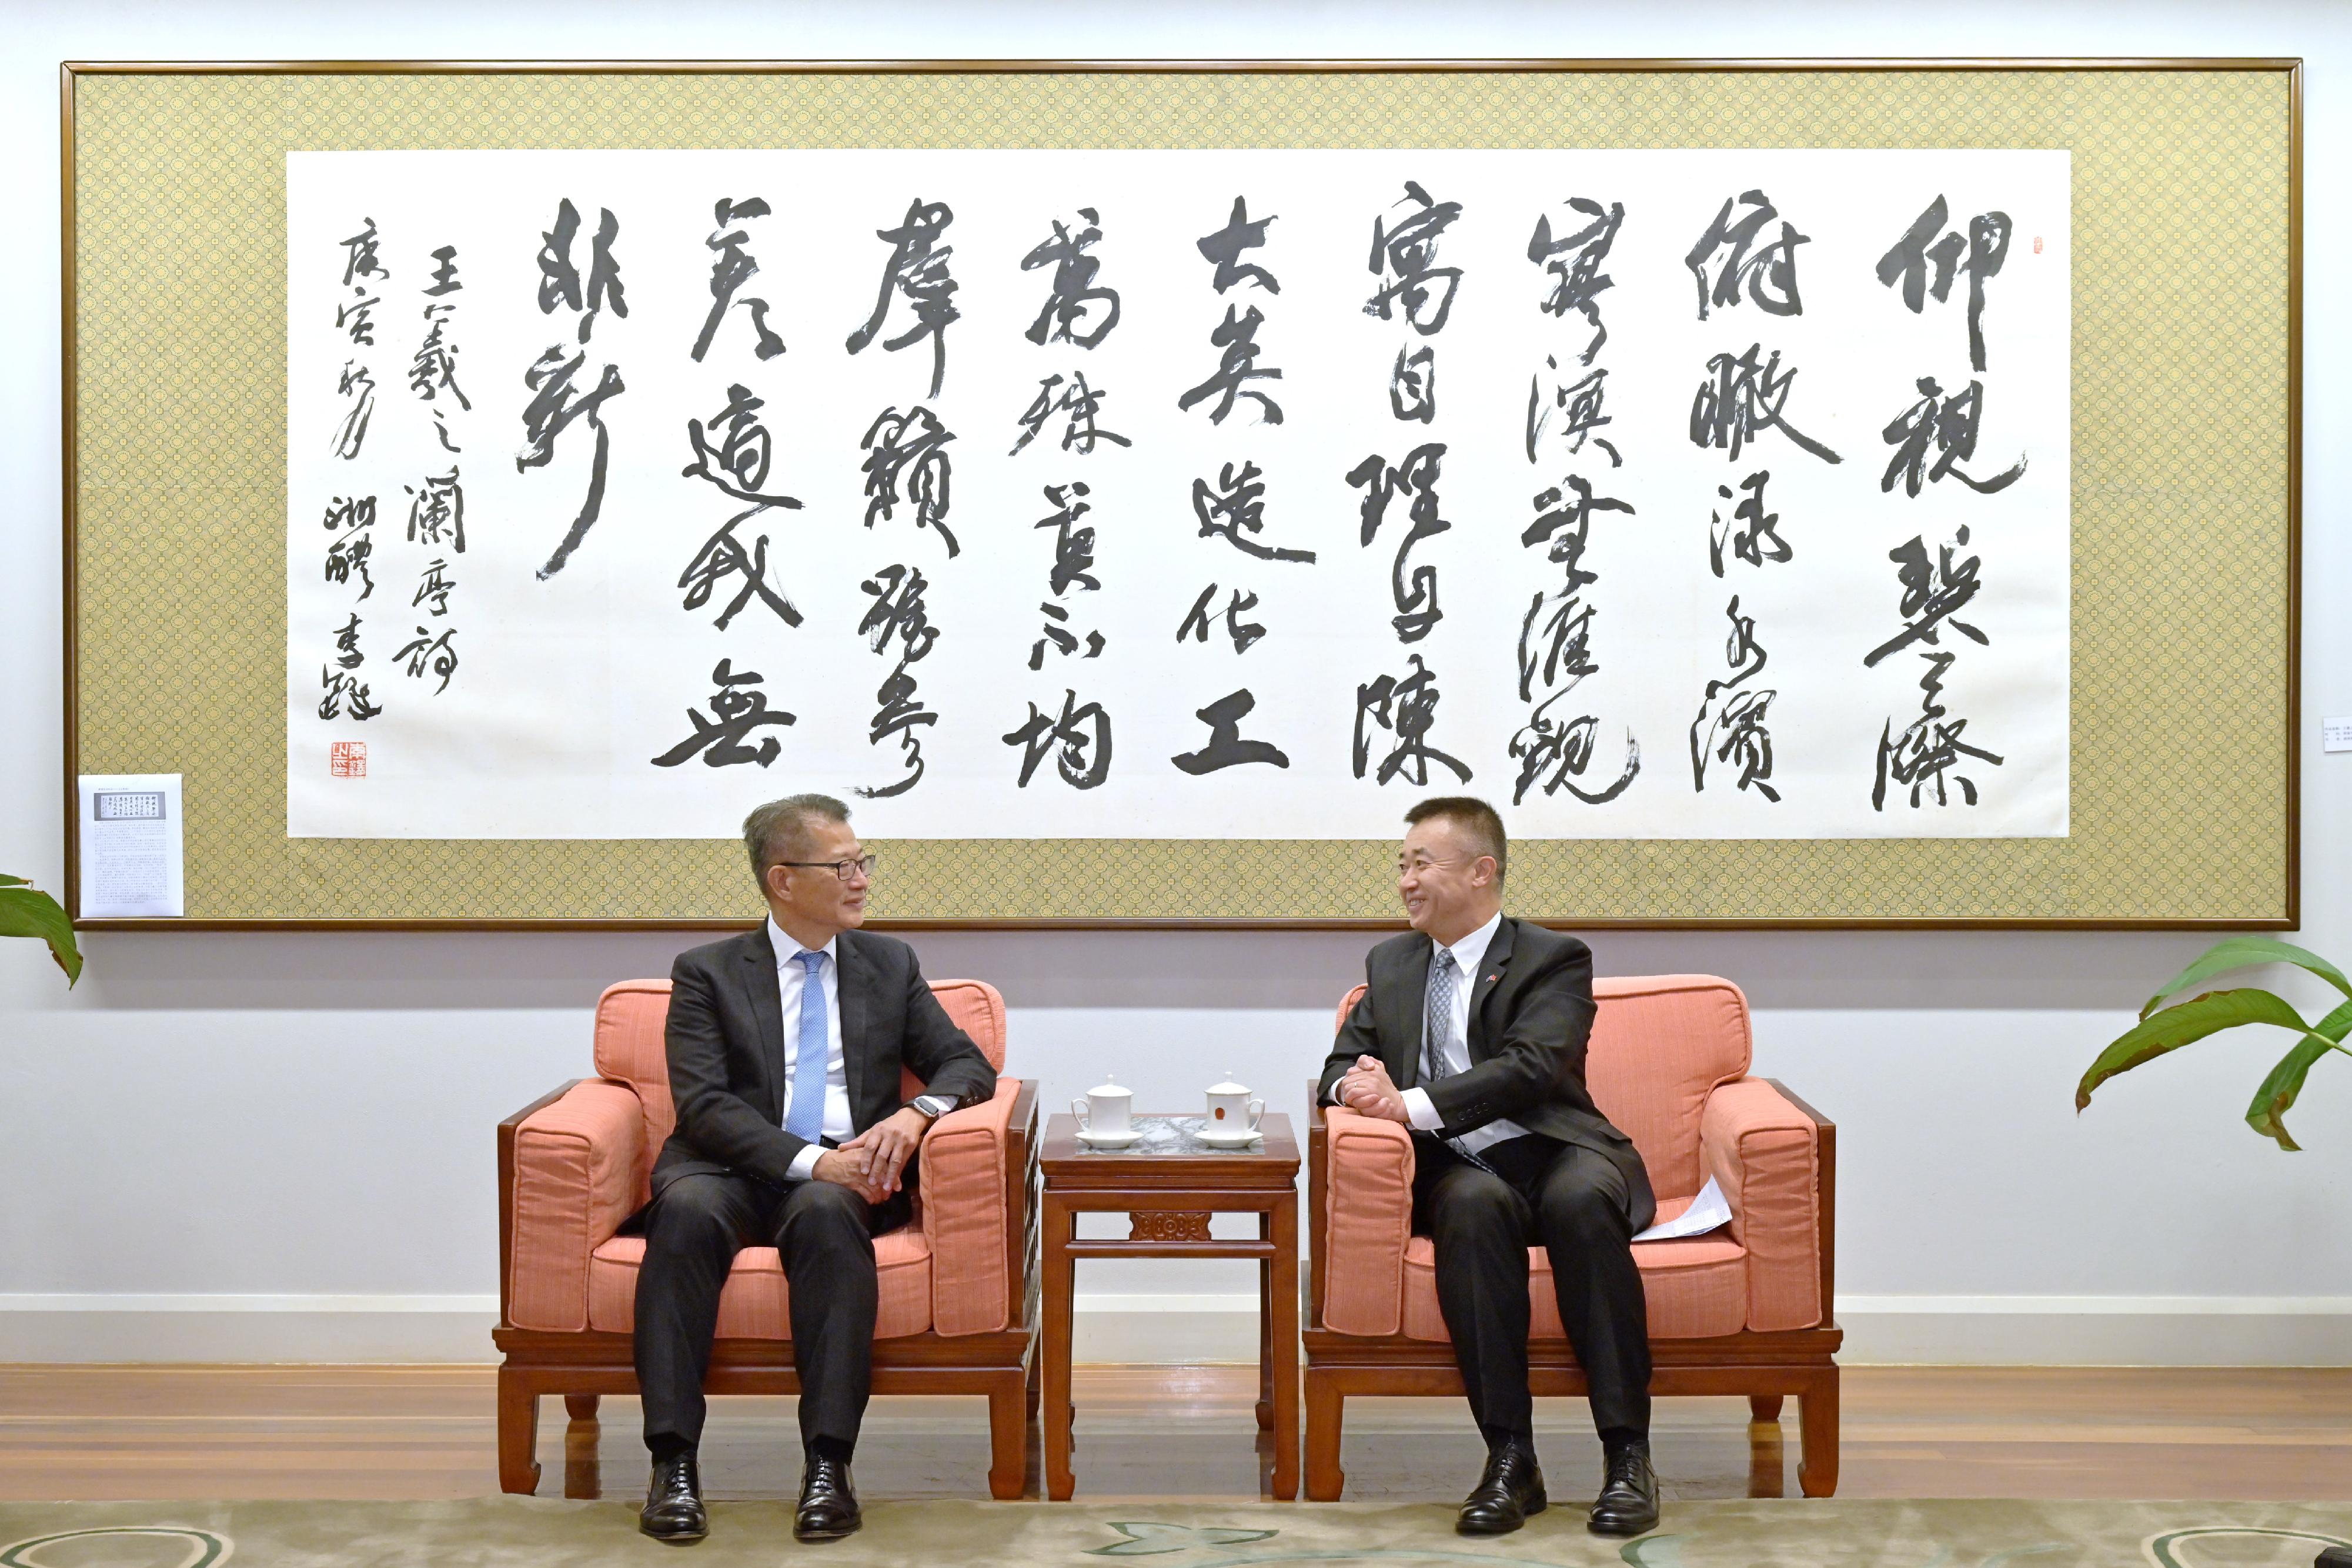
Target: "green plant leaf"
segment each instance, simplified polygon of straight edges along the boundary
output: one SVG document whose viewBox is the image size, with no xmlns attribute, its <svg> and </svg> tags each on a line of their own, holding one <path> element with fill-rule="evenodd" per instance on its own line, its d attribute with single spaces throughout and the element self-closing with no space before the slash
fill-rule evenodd
<svg viewBox="0 0 2352 1568">
<path fill-rule="evenodd" d="M 21 878 L 0 873 L 0 887 L 10 886 L 30 886 L 28 879 Z"/>
<path fill-rule="evenodd" d="M 2142 1019 L 2151 1017 L 2167 998 L 2201 985 L 2218 976 L 2239 968 L 2271 963 L 2284 963 L 2298 967 L 2330 982 L 2348 998 L 2352 998 L 2352 979 L 2323 957 L 2298 946 L 2263 936 L 2241 936 L 2222 939 L 2160 988 L 2140 1010 Z"/>
<path fill-rule="evenodd" d="M 2309 1037 L 2311 1030 L 2299 1013 L 2282 998 L 2266 990 L 2252 988 L 2208 992 L 2155 1013 L 2110 1043 L 2098 1056 L 2079 1082 L 2074 1102 L 2078 1111 L 2087 1108 L 2094 1089 L 2109 1078 L 2224 1029 L 2248 1023 L 2271 1023 Z"/>
<path fill-rule="evenodd" d="M 2258 1133 L 2274 1139 L 2284 1151 L 2299 1151 L 2300 1147 L 2290 1135 L 2283 1121 L 2284 1113 L 2295 1103 L 2311 1066 L 2331 1049 L 2329 1042 L 2338 1042 L 2334 1049 L 2342 1050 L 2340 1043 L 2352 1030 L 2352 1002 L 2347 1002 L 2330 1012 L 2269 1071 L 2246 1113 L 2246 1121 Z"/>
<path fill-rule="evenodd" d="M 54 899 L 13 878 L 6 885 L 0 885 L 0 936 L 36 937 L 46 941 L 56 962 L 68 977 L 69 987 L 78 980 L 83 961 L 75 942 L 71 922 Z"/>
</svg>

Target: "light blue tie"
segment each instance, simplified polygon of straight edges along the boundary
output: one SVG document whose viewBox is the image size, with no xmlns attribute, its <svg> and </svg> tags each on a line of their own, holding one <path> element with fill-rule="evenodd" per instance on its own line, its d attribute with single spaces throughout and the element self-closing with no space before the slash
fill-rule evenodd
<svg viewBox="0 0 2352 1568">
<path fill-rule="evenodd" d="M 821 980 L 824 952 L 803 950 L 794 956 L 805 967 L 792 1095 L 783 1129 L 806 1142 L 816 1142 L 822 1134 L 827 1085 L 828 1014 Z"/>
</svg>

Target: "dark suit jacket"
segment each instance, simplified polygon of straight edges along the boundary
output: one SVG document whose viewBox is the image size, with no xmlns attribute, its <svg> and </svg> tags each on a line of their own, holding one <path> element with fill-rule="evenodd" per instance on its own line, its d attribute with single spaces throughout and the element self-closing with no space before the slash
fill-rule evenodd
<svg viewBox="0 0 2352 1568">
<path fill-rule="evenodd" d="M 782 1128 L 787 1071 L 777 956 L 764 921 L 755 931 L 689 950 L 675 960 L 666 1033 L 667 1067 L 677 1121 L 651 1173 L 653 1192 L 688 1174 L 740 1174 L 782 1186 L 805 1142 Z M 925 982 L 911 947 L 892 937 L 849 929 L 835 943 L 845 1070 L 854 1130 L 860 1133 L 899 1109 L 901 1064 L 925 1082 L 928 1092 L 968 1105 L 993 1097 L 997 1074 L 968 1036 L 952 1024 Z"/>
<path fill-rule="evenodd" d="M 1421 1085 L 1444 1122 L 1442 1134 L 1453 1137 L 1498 1120 L 1601 1154 L 1623 1171 L 1629 1194 L 1628 1216 L 1636 1230 L 1652 1224 L 1656 1207 L 1641 1157 L 1629 1138 L 1601 1113 L 1589 1094 L 1583 1072 L 1594 1012 L 1590 949 L 1579 940 L 1505 915 L 1475 977 L 1467 1034 L 1470 1069 L 1436 1083 L 1422 1084 L 1423 1016 L 1433 942 L 1424 933 L 1409 932 L 1375 946 L 1367 958 L 1367 989 L 1339 1032 L 1319 1082 L 1318 1099 L 1334 1104 L 1337 1084 L 1360 1054 L 1379 1058 L 1399 1089 Z"/>
</svg>

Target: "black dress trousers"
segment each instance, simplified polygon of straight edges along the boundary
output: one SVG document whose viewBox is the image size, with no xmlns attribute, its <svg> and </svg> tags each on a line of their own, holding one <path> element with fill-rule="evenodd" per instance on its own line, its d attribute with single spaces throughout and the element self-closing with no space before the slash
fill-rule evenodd
<svg viewBox="0 0 2352 1568">
<path fill-rule="evenodd" d="M 854 1444 L 869 1396 L 878 1290 L 873 1236 L 908 1222 L 916 1165 L 911 1160 L 902 1176 L 908 1185 L 882 1204 L 870 1206 L 850 1187 L 812 1179 L 783 1187 L 734 1175 L 697 1174 L 681 1176 L 664 1188 L 643 1217 L 646 1245 L 635 1293 L 634 1352 L 648 1447 L 666 1436 L 696 1445 L 707 1414 L 703 1385 L 710 1358 L 720 1294 L 737 1252 L 745 1246 L 775 1245 L 788 1285 L 794 1364 L 801 1384 L 799 1418 L 803 1445 L 820 1437 Z"/>
<path fill-rule="evenodd" d="M 1632 1255 L 1625 1176 L 1612 1162 L 1590 1150 L 1536 1134 L 1512 1138 L 1477 1151 L 1491 1171 L 1479 1169 L 1431 1134 L 1414 1131 L 1413 1231 L 1433 1239 L 1437 1294 L 1475 1418 L 1490 1430 L 1527 1433 L 1533 1429 L 1528 1350 L 1530 1317 L 1528 1247 L 1547 1247 L 1560 1316 L 1578 1362 L 1586 1375 L 1596 1429 L 1647 1436 L 1651 1369 L 1644 1291 Z"/>
</svg>

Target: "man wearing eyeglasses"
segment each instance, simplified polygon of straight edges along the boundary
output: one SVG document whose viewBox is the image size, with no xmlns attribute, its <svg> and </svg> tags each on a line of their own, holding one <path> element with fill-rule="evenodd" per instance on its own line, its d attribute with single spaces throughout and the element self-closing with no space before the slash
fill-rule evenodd
<svg viewBox="0 0 2352 1568">
<path fill-rule="evenodd" d="M 1640 1535 L 1658 1523 L 1658 1488 L 1648 1448 L 1651 1370 L 1644 1296 L 1630 1239 L 1654 1219 L 1655 1204 L 1640 1153 L 1592 1103 L 1584 1077 L 1585 1052 L 1596 1011 L 1585 944 L 1502 914 L 1507 845 L 1501 819 L 1484 800 L 1449 796 L 1413 806 L 1397 862 L 1399 891 L 1412 931 L 1378 945 L 1367 958 L 1367 990 L 1341 1028 L 1320 1079 L 1321 1101 L 1408 1126 L 1414 1154 L 1412 1229 L 1433 1239 L 1437 1297 L 1472 1409 L 1490 1449 L 1484 1473 L 1456 1515 L 1460 1533 L 1490 1535 L 1516 1530 L 1548 1501 L 1533 1444 L 1528 1363 L 1530 1245 L 1547 1247 L 1559 1313 L 1587 1385 L 1605 1458 L 1603 1485 L 1587 1517 L 1587 1529 L 1604 1535 Z"/>
<path fill-rule="evenodd" d="M 849 1467 L 868 1396 L 879 1291 L 872 1237 L 909 1222 L 920 1142 L 940 1114 L 993 1096 L 996 1072 L 935 999 L 906 943 L 860 931 L 874 862 L 850 828 L 843 802 L 807 793 L 761 805 L 744 821 L 744 841 L 770 912 L 759 930 L 688 951 L 675 961 L 665 1044 L 677 1125 L 655 1164 L 635 1300 L 634 1354 L 653 1469 L 640 1529 L 662 1541 L 691 1542 L 708 1533 L 696 1459 L 720 1292 L 741 1247 L 776 1245 L 786 1279 L 805 1465 L 793 1532 L 803 1542 L 840 1539 L 862 1522 Z M 927 1093 L 900 1103 L 901 1066 L 927 1084 Z"/>
</svg>

